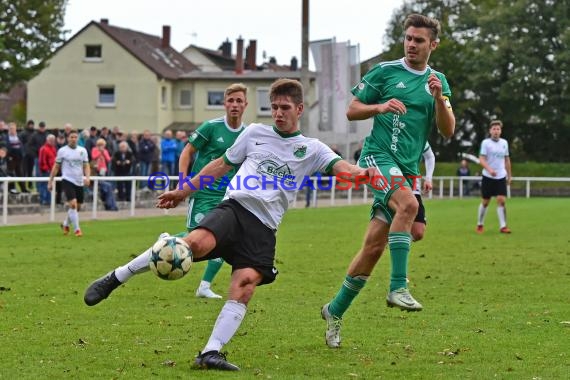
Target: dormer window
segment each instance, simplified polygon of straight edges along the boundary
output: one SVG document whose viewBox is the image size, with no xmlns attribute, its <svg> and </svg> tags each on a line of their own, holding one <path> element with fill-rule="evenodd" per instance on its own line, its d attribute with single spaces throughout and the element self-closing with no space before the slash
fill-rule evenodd
<svg viewBox="0 0 570 380">
<path fill-rule="evenodd" d="M 85 45 L 85 54 L 84 59 L 85 61 L 96 62 L 102 61 L 102 46 L 100 45 Z"/>
</svg>

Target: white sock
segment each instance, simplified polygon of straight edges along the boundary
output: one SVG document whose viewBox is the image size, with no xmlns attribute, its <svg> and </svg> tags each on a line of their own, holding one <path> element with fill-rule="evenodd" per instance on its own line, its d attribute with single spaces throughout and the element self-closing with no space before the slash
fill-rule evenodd
<svg viewBox="0 0 570 380">
<path fill-rule="evenodd" d="M 220 351 L 223 346 L 231 339 L 239 327 L 246 313 L 247 309 L 246 305 L 233 300 L 227 300 L 218 316 L 210 337 L 202 352 L 216 351 Z"/>
<path fill-rule="evenodd" d="M 207 281 L 201 280 L 200 285 L 199 283 L 199 288 L 202 289 L 209 289 L 211 287 L 211 283 Z"/>
<path fill-rule="evenodd" d="M 152 251 L 152 247 L 151 247 L 136 257 L 124 266 L 119 267 L 115 269 L 115 275 L 120 282 L 124 283 L 130 279 L 134 275 L 146 272 L 150 270 L 149 265 L 149 261 Z"/>
<path fill-rule="evenodd" d="M 507 223 L 506 222 L 506 211 L 504 206 L 498 206 L 497 208 L 497 212 L 499 220 L 500 228 L 506 227 Z"/>
<path fill-rule="evenodd" d="M 75 231 L 80 230 L 78 213 L 76 209 L 71 209 L 71 207 L 68 211 L 68 218 L 73 226 Z"/>
<path fill-rule="evenodd" d="M 69 211 L 68 209 L 68 214 L 65 218 L 62 224 L 64 227 L 68 227 L 69 225 Z"/>
<path fill-rule="evenodd" d="M 485 207 L 481 204 L 479 205 L 478 214 L 478 225 L 483 225 L 484 223 L 485 216 L 487 211 L 487 207 Z"/>
</svg>

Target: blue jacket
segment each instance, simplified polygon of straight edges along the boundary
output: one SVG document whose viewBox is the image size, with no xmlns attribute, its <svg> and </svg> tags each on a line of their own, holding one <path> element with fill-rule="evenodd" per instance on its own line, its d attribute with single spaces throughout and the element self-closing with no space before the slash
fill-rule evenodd
<svg viewBox="0 0 570 380">
<path fill-rule="evenodd" d="M 176 160 L 177 146 L 178 145 L 175 139 L 165 139 L 163 138 L 161 142 L 161 160 L 163 163 L 166 162 L 175 162 Z"/>
</svg>

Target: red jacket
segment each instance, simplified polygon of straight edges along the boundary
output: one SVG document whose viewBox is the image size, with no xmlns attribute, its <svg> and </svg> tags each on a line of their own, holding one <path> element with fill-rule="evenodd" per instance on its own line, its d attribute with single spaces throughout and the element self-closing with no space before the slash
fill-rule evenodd
<svg viewBox="0 0 570 380">
<path fill-rule="evenodd" d="M 57 151 L 56 147 L 46 143 L 39 149 L 39 154 L 38 158 L 40 171 L 45 172 L 50 172 L 55 162 Z"/>
</svg>

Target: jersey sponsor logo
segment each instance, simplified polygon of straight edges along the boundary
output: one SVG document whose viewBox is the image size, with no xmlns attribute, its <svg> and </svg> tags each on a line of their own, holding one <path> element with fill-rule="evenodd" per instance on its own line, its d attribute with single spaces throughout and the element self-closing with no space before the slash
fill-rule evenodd
<svg viewBox="0 0 570 380">
<path fill-rule="evenodd" d="M 271 159 L 266 159 L 259 164 L 256 170 L 256 172 L 262 175 L 273 177 L 283 180 L 284 183 L 288 185 L 292 185 L 295 177 L 291 174 L 291 170 L 287 164 L 281 164 Z"/>
<path fill-rule="evenodd" d="M 294 153 L 293 151 L 294 156 L 298 158 L 302 158 L 306 155 L 307 147 L 306 145 L 299 144 L 295 144 L 294 147 Z"/>
<path fill-rule="evenodd" d="M 405 123 L 400 121 L 400 115 L 398 114 L 394 114 L 392 122 L 392 138 L 390 146 L 390 148 L 395 154 L 398 150 L 398 141 L 399 141 L 398 137 L 401 132 L 401 130 L 405 128 L 406 124 Z"/>
<path fill-rule="evenodd" d="M 404 83 L 403 82 L 399 82 L 396 86 L 396 88 L 401 89 L 406 89 L 406 87 Z"/>
</svg>

